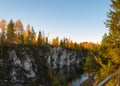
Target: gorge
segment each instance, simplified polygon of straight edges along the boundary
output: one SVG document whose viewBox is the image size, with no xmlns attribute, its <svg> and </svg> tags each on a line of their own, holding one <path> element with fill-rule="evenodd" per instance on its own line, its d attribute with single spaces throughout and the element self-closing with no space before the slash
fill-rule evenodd
<svg viewBox="0 0 120 86">
<path fill-rule="evenodd" d="M 11 83 L 12 86 L 16 86 L 17 84 L 22 86 L 25 84 L 32 86 L 34 85 L 37 86 L 37 85 L 48 86 L 52 85 L 52 81 L 50 81 L 55 79 L 52 77 L 58 77 L 61 84 L 61 85 L 76 78 L 79 75 L 83 73 L 83 71 L 82 67 L 85 60 L 85 56 L 84 52 L 80 51 L 75 51 L 75 50 L 58 47 L 50 46 L 51 45 L 45 46 L 31 46 L 17 45 L 13 45 L 11 46 L 5 46 L 1 47 L 2 49 L 2 54 L 0 58 L 0 70 L 2 70 L 0 73 L 0 79 L 1 85 L 6 85 Z"/>
</svg>

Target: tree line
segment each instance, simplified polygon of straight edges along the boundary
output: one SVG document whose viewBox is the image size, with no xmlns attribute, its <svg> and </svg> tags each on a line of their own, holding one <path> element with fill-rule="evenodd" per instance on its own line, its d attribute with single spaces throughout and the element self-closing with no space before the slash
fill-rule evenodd
<svg viewBox="0 0 120 86">
<path fill-rule="evenodd" d="M 71 40 L 67 38 L 59 39 L 59 37 L 57 37 L 53 38 L 50 42 L 49 37 L 45 36 L 45 33 L 41 31 L 39 31 L 38 36 L 36 33 L 34 29 L 34 27 L 32 27 L 28 24 L 25 29 L 21 21 L 22 20 L 18 20 L 14 22 L 13 22 L 12 18 L 8 23 L 3 19 L 1 20 L 0 21 L 0 45 L 6 45 L 17 44 L 32 45 L 40 45 L 40 46 L 44 45 L 42 46 L 47 45 L 52 45 L 58 47 L 70 48 L 71 49 L 79 50 L 83 48 L 88 49 L 98 49 L 96 48 L 100 45 L 97 43 L 97 44 L 90 42 L 86 42 L 80 43 L 74 42 Z"/>
</svg>

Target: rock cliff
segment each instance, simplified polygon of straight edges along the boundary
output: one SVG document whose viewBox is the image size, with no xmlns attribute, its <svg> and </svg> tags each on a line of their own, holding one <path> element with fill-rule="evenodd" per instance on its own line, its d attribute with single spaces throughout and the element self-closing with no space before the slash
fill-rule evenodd
<svg viewBox="0 0 120 86">
<path fill-rule="evenodd" d="M 53 74 L 56 74 L 57 71 L 60 70 L 64 69 L 65 70 L 61 72 L 67 72 L 67 77 L 70 77 L 72 73 L 73 74 L 74 74 L 75 69 L 76 71 L 80 72 L 78 73 L 82 72 L 82 64 L 85 58 L 84 59 L 84 55 L 82 52 L 69 49 L 67 49 L 59 47 L 54 47 L 49 45 L 47 46 L 33 46 L 18 45 L 14 45 L 10 46 L 4 46 L 1 48 L 0 65 L 0 80 L 1 86 L 7 85 L 14 86 L 19 86 L 17 85 L 23 86 L 27 84 L 27 85 L 32 86 L 50 86 L 51 84 L 51 79 L 49 73 L 47 72 L 51 69 Z M 78 70 L 76 70 L 76 69 L 75 67 L 81 68 Z M 72 72 L 71 71 L 72 69 Z"/>
</svg>

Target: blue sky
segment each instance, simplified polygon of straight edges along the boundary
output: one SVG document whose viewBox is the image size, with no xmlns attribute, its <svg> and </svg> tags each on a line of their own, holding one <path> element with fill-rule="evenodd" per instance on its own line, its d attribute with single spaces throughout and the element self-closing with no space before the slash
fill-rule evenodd
<svg viewBox="0 0 120 86">
<path fill-rule="evenodd" d="M 108 31 L 107 30 L 105 27 L 104 23 L 107 18 L 107 12 L 108 12 L 110 8 L 109 3 L 110 5 L 110 0 L 0 0 L 0 19 L 5 19 L 8 23 L 10 19 L 13 19 L 15 21 L 19 19 L 21 20 L 24 26 L 25 29 L 26 27 L 26 25 L 29 24 L 34 27 L 35 31 L 38 33 L 39 30 L 41 30 L 45 32 L 46 36 L 49 36 L 50 38 L 57 37 L 61 38 L 65 37 L 69 38 L 75 42 L 81 42 L 85 41 L 92 42 L 100 42 L 104 33 Z"/>
</svg>

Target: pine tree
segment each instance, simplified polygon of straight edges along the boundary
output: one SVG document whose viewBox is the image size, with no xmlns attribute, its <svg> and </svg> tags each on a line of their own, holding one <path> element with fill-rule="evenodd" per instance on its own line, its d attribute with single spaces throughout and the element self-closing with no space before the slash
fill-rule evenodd
<svg viewBox="0 0 120 86">
<path fill-rule="evenodd" d="M 97 77 L 98 78 L 98 82 L 102 80 L 108 76 L 120 67 L 120 0 L 111 0 L 112 3 L 111 6 L 112 9 L 108 12 L 108 20 L 107 18 L 105 25 L 106 23 L 106 26 L 109 30 L 109 32 L 104 35 L 101 43 L 100 50 L 101 58 L 97 58 L 97 60 L 96 60 L 101 66 L 101 68 Z M 111 82 L 110 80 L 109 82 Z M 113 86 L 112 84 L 111 86 Z"/>
<path fill-rule="evenodd" d="M 112 6 L 111 4 L 112 9 L 108 14 L 108 20 L 106 21 L 106 25 L 109 29 L 109 33 L 103 37 L 103 38 L 100 50 L 101 50 L 101 53 L 103 56 L 104 57 L 110 60 L 111 60 L 112 64 L 113 63 L 117 65 L 115 66 L 120 65 L 120 0 L 111 0 L 112 2 Z"/>
<path fill-rule="evenodd" d="M 35 44 L 36 38 L 36 34 L 33 27 L 31 29 L 31 43 L 34 44 Z"/>
<path fill-rule="evenodd" d="M 41 31 L 39 31 L 38 38 L 38 45 L 42 45 L 42 35 Z"/>
<path fill-rule="evenodd" d="M 8 27 L 7 34 L 7 39 L 8 43 L 14 43 L 14 31 L 13 27 L 14 29 L 14 24 L 12 20 L 10 20 L 10 22 L 8 24 L 7 29 Z"/>
<path fill-rule="evenodd" d="M 46 37 L 46 41 L 45 42 L 47 46 L 49 43 L 48 37 Z"/>
<path fill-rule="evenodd" d="M 84 67 L 83 68 L 86 73 L 92 73 L 99 70 L 99 64 L 96 62 L 94 56 L 95 58 L 95 52 L 91 50 L 89 50 L 87 54 L 87 56 L 85 60 Z"/>
</svg>

